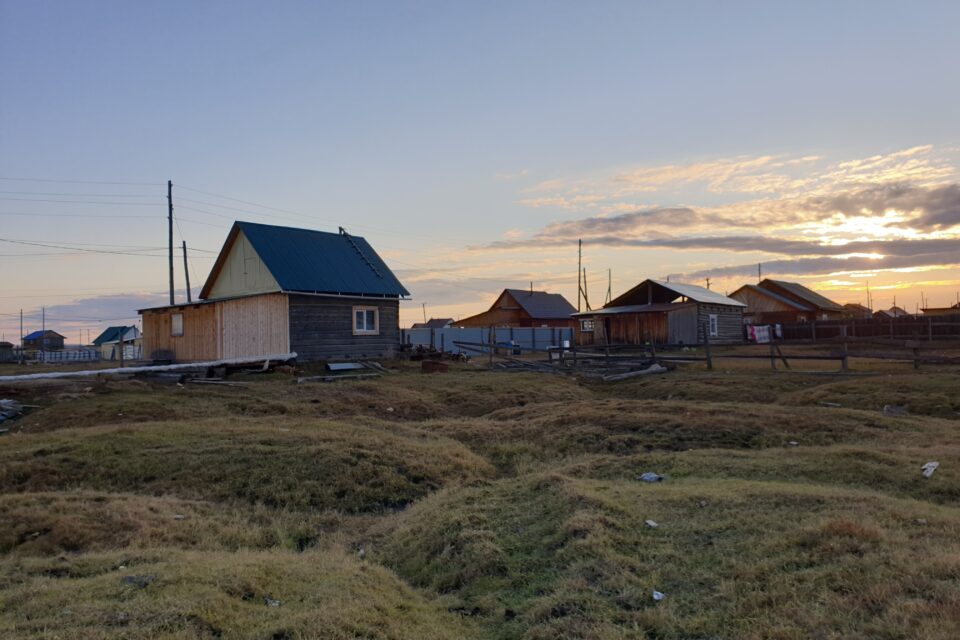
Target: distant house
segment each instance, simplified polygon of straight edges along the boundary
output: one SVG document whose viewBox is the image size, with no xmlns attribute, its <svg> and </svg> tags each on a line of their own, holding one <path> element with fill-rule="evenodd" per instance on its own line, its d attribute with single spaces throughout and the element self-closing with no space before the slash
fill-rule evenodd
<svg viewBox="0 0 960 640">
<path fill-rule="evenodd" d="M 742 314 L 744 303 L 699 286 L 648 279 L 613 300 L 601 309 L 576 313 L 576 338 L 579 345 L 628 344 L 637 346 L 645 343 L 694 345 L 704 343 L 708 338 L 711 343 L 736 343 L 744 339 Z"/>
<path fill-rule="evenodd" d="M 296 352 L 300 361 L 390 356 L 399 344 L 399 300 L 410 294 L 365 239 L 344 232 L 335 233 L 235 221 L 201 291 L 199 302 L 141 310 L 143 333 L 143 351 L 146 358 L 156 360 L 197 361 L 260 356 Z"/>
<path fill-rule="evenodd" d="M 5 341 L 0 341 L 0 362 L 11 362 L 15 361 L 14 350 L 14 346 L 12 343 Z"/>
<path fill-rule="evenodd" d="M 454 321 L 452 318 L 432 318 L 425 322 L 415 323 L 410 328 L 417 329 L 441 329 L 451 327 Z"/>
<path fill-rule="evenodd" d="M 769 279 L 765 279 L 757 285 L 744 285 L 729 295 L 730 297 L 745 304 L 744 321 L 749 324 L 766 324 L 808 322 L 819 320 L 841 319 L 844 315 L 844 308 L 837 303 L 798 283 Z"/>
<path fill-rule="evenodd" d="M 64 345 L 65 337 L 57 332 L 50 330 L 37 330 L 23 337 L 23 346 L 24 350 L 42 350 L 46 351 L 57 350 L 64 350 Z"/>
<path fill-rule="evenodd" d="M 894 319 L 898 318 L 913 317 L 907 311 L 897 306 L 892 306 L 891 308 L 883 310 L 879 310 L 874 313 L 872 317 L 879 319 Z"/>
<path fill-rule="evenodd" d="M 116 326 L 107 328 L 98 337 L 94 339 L 92 344 L 100 351 L 100 358 L 107 360 L 115 360 L 120 358 L 120 346 L 127 347 L 135 344 L 140 339 L 140 333 L 138 328 L 134 326 Z M 124 355 L 125 358 L 129 349 Z"/>
<path fill-rule="evenodd" d="M 936 317 L 956 315 L 960 315 L 960 301 L 958 303 L 949 307 L 931 308 L 922 308 L 923 316 Z"/>
<path fill-rule="evenodd" d="M 848 303 L 843 305 L 844 315 L 846 318 L 859 319 L 869 319 L 873 317 L 873 313 L 872 310 L 865 306 L 855 303 Z"/>
<path fill-rule="evenodd" d="M 460 327 L 571 327 L 574 323 L 570 315 L 577 311 L 562 295 L 543 291 L 515 289 L 504 289 L 487 311 L 456 321 L 454 325 Z"/>
</svg>

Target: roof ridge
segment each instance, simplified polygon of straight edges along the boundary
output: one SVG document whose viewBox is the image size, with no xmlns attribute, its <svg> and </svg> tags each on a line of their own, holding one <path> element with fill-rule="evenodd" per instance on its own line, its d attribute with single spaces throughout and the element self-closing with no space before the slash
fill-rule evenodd
<svg viewBox="0 0 960 640">
<path fill-rule="evenodd" d="M 340 235 L 346 238 L 368 266 L 379 278 L 383 278 L 382 274 L 365 254 L 353 239 L 342 226 L 338 228 Z"/>
</svg>

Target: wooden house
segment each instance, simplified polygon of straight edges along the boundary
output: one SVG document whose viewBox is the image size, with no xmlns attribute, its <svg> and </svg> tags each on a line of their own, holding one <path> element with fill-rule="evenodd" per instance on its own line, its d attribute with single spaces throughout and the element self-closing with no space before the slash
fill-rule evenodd
<svg viewBox="0 0 960 640">
<path fill-rule="evenodd" d="M 0 341 L 0 362 L 11 362 L 15 361 L 14 349 L 14 345 L 12 343 L 5 341 Z"/>
<path fill-rule="evenodd" d="M 933 307 L 921 308 L 924 316 L 931 317 L 938 317 L 960 315 L 960 301 L 958 303 L 949 307 L 931 308 Z"/>
<path fill-rule="evenodd" d="M 639 345 L 651 342 L 658 344 L 681 344 L 688 345 L 703 344 L 707 339 L 712 343 L 737 343 L 743 341 L 742 313 L 743 303 L 699 286 L 648 279 L 613 300 L 601 309 L 574 314 L 578 321 L 575 328 L 577 345 Z"/>
<path fill-rule="evenodd" d="M 798 283 L 769 279 L 765 279 L 757 285 L 744 285 L 729 295 L 730 297 L 745 304 L 744 315 L 744 322 L 748 324 L 783 324 L 840 319 L 844 317 L 844 308 L 835 302 Z"/>
<path fill-rule="evenodd" d="M 100 353 L 101 359 L 108 360 L 116 360 L 120 358 L 120 349 L 125 348 L 124 357 L 126 358 L 130 352 L 135 350 L 129 348 L 135 346 L 141 336 L 138 328 L 134 326 L 116 326 L 109 327 L 93 340 L 93 345 Z"/>
<path fill-rule="evenodd" d="M 429 329 L 441 329 L 453 326 L 454 320 L 451 318 L 432 318 L 424 322 L 415 323 L 410 327 L 413 329 L 420 329 L 424 328 Z"/>
<path fill-rule="evenodd" d="M 456 321 L 454 325 L 460 327 L 571 327 L 575 324 L 570 315 L 577 311 L 562 295 L 543 291 L 515 289 L 504 289 L 487 311 Z"/>
<path fill-rule="evenodd" d="M 882 309 L 877 311 L 872 315 L 876 319 L 888 320 L 890 319 L 905 318 L 912 317 L 912 314 L 901 308 L 895 305 L 888 309 Z"/>
<path fill-rule="evenodd" d="M 236 221 L 232 227 L 196 302 L 141 310 L 144 357 L 152 360 L 197 361 L 259 356 L 295 352 L 301 361 L 333 359 L 391 356 L 399 344 L 399 299 L 410 295 L 365 239 L 345 233 L 333 233 Z"/>
<path fill-rule="evenodd" d="M 852 319 L 870 319 L 874 316 L 872 310 L 865 306 L 855 303 L 848 303 L 843 305 L 844 313 L 844 317 Z"/>
<path fill-rule="evenodd" d="M 64 346 L 65 337 L 57 332 L 50 330 L 37 330 L 23 337 L 23 346 L 24 350 L 40 350 L 44 351 L 63 350 Z"/>
</svg>

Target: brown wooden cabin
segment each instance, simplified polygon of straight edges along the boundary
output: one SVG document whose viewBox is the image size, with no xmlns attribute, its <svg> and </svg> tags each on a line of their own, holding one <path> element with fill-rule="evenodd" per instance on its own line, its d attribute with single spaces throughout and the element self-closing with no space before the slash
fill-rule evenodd
<svg viewBox="0 0 960 640">
<path fill-rule="evenodd" d="M 299 361 L 392 356 L 399 343 L 399 299 L 409 294 L 366 241 L 342 231 L 338 234 L 236 221 L 196 302 L 142 310 L 144 357 L 154 360 L 199 361 L 296 353 Z"/>
<path fill-rule="evenodd" d="M 741 302 L 746 305 L 743 314 L 743 323 L 748 324 L 788 324 L 804 322 L 809 322 L 816 319 L 816 313 L 813 308 L 770 290 L 754 285 L 744 285 L 732 293 L 730 297 Z"/>
<path fill-rule="evenodd" d="M 958 303 L 949 307 L 933 308 L 920 308 L 924 316 L 931 317 L 955 316 L 960 315 L 960 301 Z"/>
<path fill-rule="evenodd" d="M 873 316 L 873 311 L 866 306 L 856 303 L 848 303 L 843 305 L 844 313 L 844 318 L 857 319 L 861 320 L 865 319 L 870 320 Z"/>
<path fill-rule="evenodd" d="M 743 341 L 742 314 L 743 303 L 698 286 L 654 280 L 646 280 L 599 309 L 575 314 L 578 322 L 575 328 L 577 345 L 641 345 L 647 343 L 697 345 L 709 339 L 711 343 L 735 343 Z"/>
<path fill-rule="evenodd" d="M 575 323 L 571 316 L 577 311 L 562 295 L 539 291 L 515 289 L 505 289 L 498 297 L 487 311 L 453 322 L 454 326 L 461 327 L 573 327 Z"/>
<path fill-rule="evenodd" d="M 65 337 L 62 335 L 52 330 L 37 330 L 23 337 L 22 341 L 24 350 L 41 350 L 45 351 L 58 350 L 63 350 L 65 345 Z"/>
</svg>

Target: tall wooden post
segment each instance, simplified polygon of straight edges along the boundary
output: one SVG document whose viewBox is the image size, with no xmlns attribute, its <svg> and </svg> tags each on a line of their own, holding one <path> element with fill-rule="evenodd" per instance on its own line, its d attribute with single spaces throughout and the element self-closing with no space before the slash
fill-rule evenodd
<svg viewBox="0 0 960 640">
<path fill-rule="evenodd" d="M 184 271 L 186 287 L 186 291 L 187 303 L 192 302 L 192 296 L 190 284 L 188 262 L 187 252 L 187 248 L 185 239 L 182 244 L 183 255 Z"/>
<path fill-rule="evenodd" d="M 167 196 L 168 200 L 168 252 L 169 274 L 169 303 L 171 306 L 175 304 L 174 291 L 174 269 L 173 246 L 173 215 L 172 192 L 172 181 L 168 179 L 168 192 Z"/>
<path fill-rule="evenodd" d="M 707 370 L 713 370 L 713 367 L 711 351 L 709 335 L 709 327 L 705 324 L 703 327 L 704 343 L 707 366 Z"/>
</svg>

